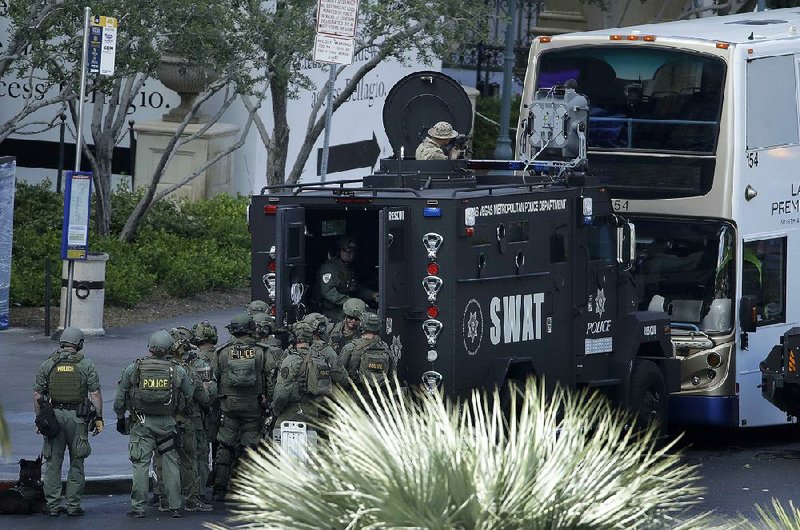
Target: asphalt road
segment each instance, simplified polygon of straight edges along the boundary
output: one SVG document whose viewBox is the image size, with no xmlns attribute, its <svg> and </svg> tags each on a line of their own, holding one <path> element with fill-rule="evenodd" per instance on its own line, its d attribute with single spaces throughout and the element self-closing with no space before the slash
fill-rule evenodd
<svg viewBox="0 0 800 530">
<path fill-rule="evenodd" d="M 82 505 L 87 514 L 83 517 L 68 517 L 64 515 L 54 519 L 44 515 L 18 516 L 0 516 L 0 528 L 19 530 L 32 529 L 77 529 L 84 530 L 88 528 L 101 529 L 129 529 L 152 528 L 158 526 L 172 530 L 200 528 L 204 522 L 222 523 L 226 517 L 224 509 L 218 508 L 211 512 L 199 513 L 185 513 L 181 519 L 173 519 L 167 514 L 160 512 L 155 508 L 148 508 L 145 519 L 134 519 L 124 516 L 130 508 L 130 498 L 126 495 L 113 495 L 109 496 L 88 496 L 83 499 Z"/>
</svg>

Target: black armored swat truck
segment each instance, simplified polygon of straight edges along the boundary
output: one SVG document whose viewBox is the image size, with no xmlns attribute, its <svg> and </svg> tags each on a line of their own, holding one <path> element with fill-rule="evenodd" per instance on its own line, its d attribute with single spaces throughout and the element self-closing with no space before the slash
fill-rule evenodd
<svg viewBox="0 0 800 530">
<path fill-rule="evenodd" d="M 766 358 L 760 364 L 760 370 L 762 374 L 762 383 L 761 387 L 763 397 L 791 417 L 796 418 L 800 417 L 800 327 L 793 327 L 781 336 L 779 345 L 774 346 Z M 756 330 L 753 319 L 752 331 Z"/>
<path fill-rule="evenodd" d="M 448 394 L 463 395 L 475 387 L 505 387 L 505 381 L 522 381 L 529 375 L 543 376 L 548 384 L 560 383 L 570 387 L 601 387 L 613 398 L 665 423 L 668 393 L 679 388 L 679 367 L 669 338 L 669 321 L 665 313 L 637 311 L 629 269 L 633 255 L 634 227 L 614 213 L 606 190 L 592 186 L 577 166 L 561 156 L 544 171 L 523 167 L 519 162 L 498 164 L 460 160 L 418 161 L 401 156 L 413 152 L 429 127 L 441 120 L 449 121 L 457 131 L 471 131 L 472 111 L 467 95 L 454 81 L 437 72 L 422 72 L 403 79 L 388 94 L 383 120 L 396 157 L 380 161 L 380 170 L 359 180 L 266 187 L 251 199 L 249 226 L 252 236 L 252 297 L 269 301 L 278 321 L 288 325 L 309 311 L 318 311 L 312 295 L 320 266 L 335 252 L 334 242 L 344 234 L 359 241 L 355 276 L 379 293 L 379 302 L 370 304 L 384 322 L 382 337 L 399 355 L 400 377 L 409 383 L 443 387 Z M 574 97 L 574 91 L 565 90 L 557 97 Z"/>
</svg>

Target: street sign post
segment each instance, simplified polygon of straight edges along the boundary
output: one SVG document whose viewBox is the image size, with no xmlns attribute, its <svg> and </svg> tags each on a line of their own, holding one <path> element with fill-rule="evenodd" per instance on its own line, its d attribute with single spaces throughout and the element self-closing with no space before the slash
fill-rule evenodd
<svg viewBox="0 0 800 530">
<path fill-rule="evenodd" d="M 329 88 L 326 99 L 326 111 L 325 128 L 322 161 L 320 175 L 322 183 L 326 180 L 328 161 L 332 112 L 333 90 L 336 77 L 336 64 L 350 65 L 353 61 L 354 41 L 357 23 L 359 0 L 319 0 L 317 10 L 317 34 L 315 40 L 313 57 L 315 61 L 329 63 Z"/>
<path fill-rule="evenodd" d="M 92 173 L 80 172 L 83 137 L 83 119 L 87 72 L 103 75 L 112 75 L 114 71 L 117 30 L 117 18 L 97 15 L 92 18 L 91 7 L 84 7 L 82 54 L 76 133 L 76 150 L 74 172 L 68 173 L 65 194 L 61 257 L 67 260 L 68 274 L 66 306 L 64 316 L 64 327 L 71 325 L 72 296 L 75 259 L 86 259 L 88 247 L 89 205 L 91 193 L 91 183 Z"/>
</svg>

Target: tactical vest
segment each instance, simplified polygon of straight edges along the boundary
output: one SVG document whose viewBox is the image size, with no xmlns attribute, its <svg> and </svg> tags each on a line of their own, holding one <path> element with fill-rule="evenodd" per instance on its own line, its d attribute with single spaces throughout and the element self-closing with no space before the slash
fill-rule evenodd
<svg viewBox="0 0 800 530">
<path fill-rule="evenodd" d="M 331 396 L 333 387 L 331 376 L 332 369 L 330 365 L 322 354 L 320 350 L 310 346 L 303 356 L 303 361 L 300 372 L 300 390 L 313 396 Z"/>
<path fill-rule="evenodd" d="M 229 346 L 227 350 L 220 353 L 220 367 L 221 395 L 230 395 L 244 397 L 258 396 L 264 392 L 262 375 L 264 365 L 263 350 L 255 344 L 237 343 Z"/>
<path fill-rule="evenodd" d="M 177 401 L 178 377 L 177 366 L 173 361 L 149 357 L 136 361 L 133 373 L 132 398 L 133 410 L 147 414 L 167 416 L 173 414 L 177 409 Z"/>
<path fill-rule="evenodd" d="M 386 384 L 388 373 L 391 366 L 391 358 L 389 354 L 388 347 L 380 340 L 374 340 L 361 349 L 361 353 L 358 371 L 360 381 L 364 384 L 376 384 L 383 387 Z"/>
<path fill-rule="evenodd" d="M 83 382 L 78 366 L 80 359 L 76 359 L 75 355 L 73 355 L 57 360 L 51 368 L 48 377 L 48 393 L 51 400 L 55 403 L 77 404 L 83 402 L 87 396 L 87 390 Z"/>
</svg>

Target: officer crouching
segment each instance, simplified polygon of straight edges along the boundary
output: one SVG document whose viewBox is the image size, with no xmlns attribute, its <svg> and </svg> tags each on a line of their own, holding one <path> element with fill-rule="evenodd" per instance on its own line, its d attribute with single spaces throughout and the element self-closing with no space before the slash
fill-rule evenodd
<svg viewBox="0 0 800 530">
<path fill-rule="evenodd" d="M 123 434 L 130 434 L 129 457 L 133 466 L 133 475 L 131 497 L 131 509 L 126 515 L 137 518 L 144 518 L 149 482 L 148 473 L 151 456 L 157 451 L 162 459 L 162 478 L 167 498 L 167 504 L 173 518 L 181 518 L 181 489 L 176 446 L 177 430 L 174 416 L 178 401 L 190 402 L 193 391 L 188 376 L 181 366 L 164 358 L 174 343 L 168 331 L 160 330 L 151 335 L 148 345 L 150 356 L 135 361 L 125 368 L 118 384 L 114 407 L 117 418 L 117 431 Z M 126 422 L 125 411 L 130 411 L 130 416 Z"/>
</svg>

